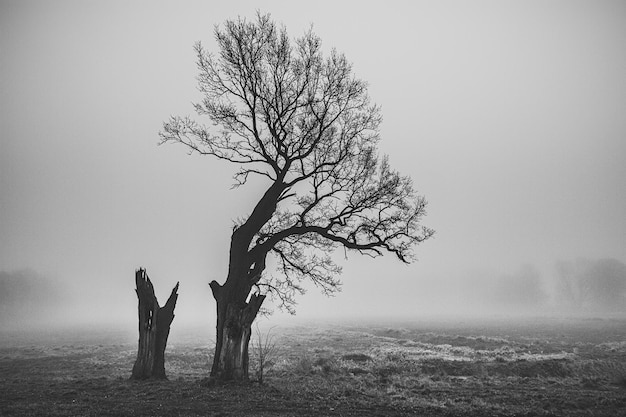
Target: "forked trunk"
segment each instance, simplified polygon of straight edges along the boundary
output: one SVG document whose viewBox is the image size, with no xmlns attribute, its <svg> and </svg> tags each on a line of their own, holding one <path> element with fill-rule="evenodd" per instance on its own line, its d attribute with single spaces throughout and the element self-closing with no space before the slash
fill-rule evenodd
<svg viewBox="0 0 626 417">
<path fill-rule="evenodd" d="M 139 338 L 137 358 L 132 370 L 131 379 L 146 379 L 150 378 L 161 379 L 166 379 L 164 364 L 166 360 L 164 355 L 172 321 L 174 317 L 174 310 L 178 296 L 177 291 L 180 284 L 177 283 L 165 305 L 160 308 L 156 298 L 153 286 L 144 269 L 139 268 L 136 272 L 136 291 L 138 298 L 139 332 Z"/>
<path fill-rule="evenodd" d="M 251 294 L 252 287 L 258 282 L 265 267 L 265 258 L 268 251 L 254 251 L 249 248 L 253 238 L 270 219 L 275 211 L 281 195 L 287 186 L 282 181 L 287 171 L 285 170 L 263 196 L 245 222 L 233 230 L 229 258 L 229 269 L 226 281 L 223 286 L 212 280 L 210 286 L 217 304 L 217 323 L 216 346 L 211 375 L 211 379 L 224 380 L 247 380 L 249 360 L 248 349 L 251 333 L 251 326 L 265 298 L 265 295 Z"/>
<path fill-rule="evenodd" d="M 214 281 L 210 284 L 217 303 L 217 336 L 215 353 L 210 377 L 219 380 L 226 380 L 247 381 L 249 374 L 249 355 L 248 351 L 251 334 L 251 327 L 265 298 L 264 295 L 252 294 L 248 302 L 238 302 L 223 289 Z"/>
</svg>

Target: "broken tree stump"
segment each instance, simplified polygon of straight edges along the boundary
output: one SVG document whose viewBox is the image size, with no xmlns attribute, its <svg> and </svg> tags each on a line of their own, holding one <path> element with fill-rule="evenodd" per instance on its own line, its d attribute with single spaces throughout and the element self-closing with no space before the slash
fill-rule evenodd
<svg viewBox="0 0 626 417">
<path fill-rule="evenodd" d="M 166 379 L 164 364 L 165 360 L 165 351 L 171 324 L 174 318 L 174 309 L 177 302 L 179 282 L 174 288 L 164 307 L 160 307 L 156 298 L 153 285 L 148 276 L 145 269 L 141 268 L 136 271 L 136 291 L 138 299 L 139 331 L 139 337 L 137 358 L 132 370 L 131 379 L 141 380 L 150 378 L 159 379 Z"/>
</svg>

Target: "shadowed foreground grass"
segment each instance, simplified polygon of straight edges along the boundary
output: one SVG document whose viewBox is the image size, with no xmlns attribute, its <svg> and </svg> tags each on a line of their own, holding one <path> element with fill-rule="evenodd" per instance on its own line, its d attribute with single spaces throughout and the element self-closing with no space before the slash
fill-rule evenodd
<svg viewBox="0 0 626 417">
<path fill-rule="evenodd" d="M 17 416 L 311 416 L 460 416 L 464 415 L 605 416 L 626 415 L 626 322 L 618 320 L 566 321 L 545 320 L 540 322 L 511 324 L 493 323 L 456 326 L 448 323 L 381 326 L 302 326 L 274 330 L 276 349 L 265 365 L 264 383 L 206 385 L 211 350 L 202 334 L 173 333 L 166 354 L 166 371 L 170 380 L 138 382 L 128 380 L 136 352 L 136 343 L 131 335 L 113 334 L 95 336 L 83 331 L 72 334 L 40 335 L 2 334 L 0 348 L 0 415 Z M 251 374 L 258 368 L 252 351 Z"/>
</svg>

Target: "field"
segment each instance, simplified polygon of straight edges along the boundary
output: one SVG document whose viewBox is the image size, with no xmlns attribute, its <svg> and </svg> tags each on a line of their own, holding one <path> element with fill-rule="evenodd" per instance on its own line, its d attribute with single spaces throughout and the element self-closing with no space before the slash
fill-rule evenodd
<svg viewBox="0 0 626 417">
<path fill-rule="evenodd" d="M 261 333 L 264 339 L 269 332 L 274 349 L 264 361 L 263 384 L 256 382 L 258 365 L 257 351 L 251 347 L 251 383 L 245 384 L 209 385 L 206 380 L 211 352 L 209 328 L 177 330 L 175 321 L 166 353 L 166 371 L 170 380 L 138 382 L 128 380 L 136 353 L 136 336 L 130 332 L 86 330 L 0 333 L 0 415 L 7 416 L 404 416 L 609 416 L 626 415 L 626 319 L 536 319 L 523 321 L 444 321 L 422 322 L 315 324 L 266 328 Z"/>
</svg>

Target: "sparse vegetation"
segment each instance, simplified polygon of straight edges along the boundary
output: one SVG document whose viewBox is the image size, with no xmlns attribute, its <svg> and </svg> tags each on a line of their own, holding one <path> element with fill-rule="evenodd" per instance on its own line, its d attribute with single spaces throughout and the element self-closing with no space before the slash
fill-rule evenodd
<svg viewBox="0 0 626 417">
<path fill-rule="evenodd" d="M 255 358 L 257 361 L 257 381 L 262 384 L 265 369 L 273 365 L 274 358 L 277 349 L 272 330 L 273 328 L 268 329 L 266 333 L 262 332 L 257 323 L 256 330 L 256 339 L 252 343 Z"/>
<path fill-rule="evenodd" d="M 287 328 L 258 333 L 253 345 L 273 347 L 265 351 L 262 384 L 231 384 L 206 386 L 201 383 L 209 372 L 208 354 L 211 347 L 193 338 L 173 339 L 167 353 L 166 369 L 171 381 L 140 383 L 127 381 L 129 365 L 134 359 L 134 337 L 109 336 L 37 340 L 0 337 L 0 415 L 131 415 L 311 416 L 326 415 L 357 416 L 380 415 L 391 416 L 412 415 L 447 416 L 486 415 L 605 416 L 624 415 L 626 411 L 626 343 L 626 324 L 622 319 L 579 322 L 544 322 L 511 326 L 483 325 L 479 327 L 427 326 L 388 329 L 375 327 Z"/>
</svg>

